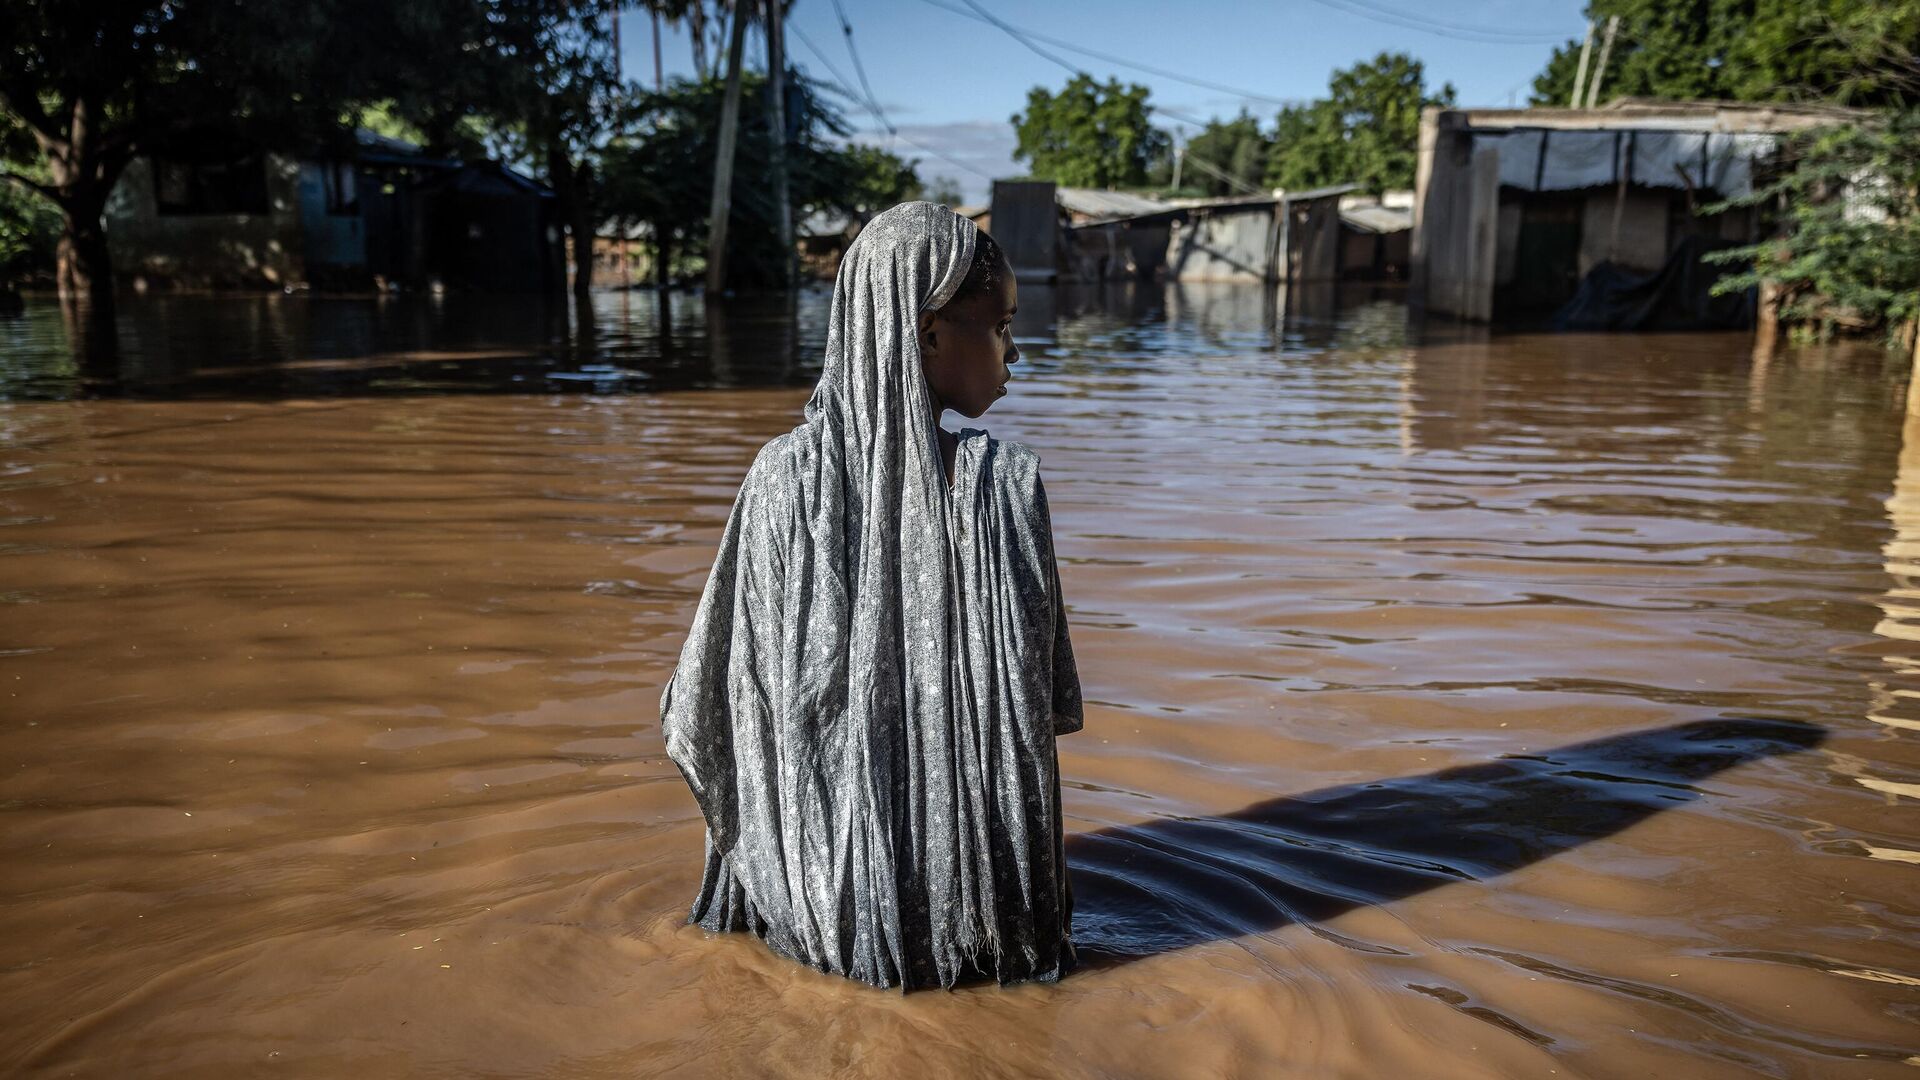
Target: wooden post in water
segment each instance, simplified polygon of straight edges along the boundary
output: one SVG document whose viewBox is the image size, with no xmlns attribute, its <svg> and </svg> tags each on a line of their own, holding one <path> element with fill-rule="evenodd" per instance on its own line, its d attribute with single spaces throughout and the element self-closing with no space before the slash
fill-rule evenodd
<svg viewBox="0 0 1920 1080">
<path fill-rule="evenodd" d="M 738 0 L 733 11 L 729 33 L 728 63 L 710 211 L 707 259 L 706 295 L 708 300 L 717 300 L 725 289 L 727 236 L 731 205 L 731 188 L 740 108 L 742 55 L 749 0 Z"/>
</svg>

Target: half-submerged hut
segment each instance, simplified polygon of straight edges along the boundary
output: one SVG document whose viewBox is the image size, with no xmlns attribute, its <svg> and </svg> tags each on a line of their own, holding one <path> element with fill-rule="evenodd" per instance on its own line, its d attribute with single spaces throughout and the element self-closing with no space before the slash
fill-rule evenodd
<svg viewBox="0 0 1920 1080">
<path fill-rule="evenodd" d="M 1710 328 L 1752 325 L 1752 303 L 1745 298 L 1708 295 L 1719 270 L 1700 261 L 1706 251 L 1754 241 L 1764 224 L 1747 208 L 1703 214 L 1713 201 L 1748 194 L 1766 168 L 1783 135 L 1853 116 L 1850 111 L 1824 107 L 1621 99 L 1599 109 L 1428 109 L 1423 116 L 1417 170 L 1412 247 L 1412 301 L 1429 313 L 1490 322 L 1548 322 L 1565 329 Z"/>
</svg>

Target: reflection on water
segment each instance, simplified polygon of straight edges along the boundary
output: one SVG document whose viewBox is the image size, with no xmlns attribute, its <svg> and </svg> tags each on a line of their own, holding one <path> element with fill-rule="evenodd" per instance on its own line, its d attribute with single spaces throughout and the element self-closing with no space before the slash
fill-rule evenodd
<svg viewBox="0 0 1920 1080">
<path fill-rule="evenodd" d="M 109 333 L 39 303 L 0 333 L 0 1002 L 0 1071 L 33 1075 L 715 1075 L 1883 1077 L 1912 1064 L 1920 978 L 1913 893 L 1920 701 L 1920 430 L 1901 421 L 1905 366 L 1874 350 L 1783 351 L 1757 364 L 1737 336 L 1505 336 L 1409 324 L 1391 289 L 1022 288 L 1014 392 L 979 423 L 1042 454 L 1088 707 L 1086 730 L 1060 741 L 1083 971 L 1059 985 L 888 996 L 794 967 L 747 940 L 683 925 L 700 867 L 700 815 L 657 737 L 657 703 L 740 478 L 761 442 L 797 422 L 824 343 L 826 292 L 705 309 L 696 297 L 604 294 L 583 310 L 503 300 L 129 299 Z"/>
<path fill-rule="evenodd" d="M 716 386 L 797 384 L 817 377 L 825 330 L 825 292 L 793 298 L 748 297 L 729 301 L 723 318 L 709 319 L 699 296 L 600 293 L 587 305 L 525 297 L 464 296 L 355 298 L 165 296 L 120 300 L 118 325 L 105 331 L 47 301 L 30 302 L 28 318 L 0 324 L 0 395 L 12 398 L 286 396 L 458 392 L 624 392 Z"/>
</svg>

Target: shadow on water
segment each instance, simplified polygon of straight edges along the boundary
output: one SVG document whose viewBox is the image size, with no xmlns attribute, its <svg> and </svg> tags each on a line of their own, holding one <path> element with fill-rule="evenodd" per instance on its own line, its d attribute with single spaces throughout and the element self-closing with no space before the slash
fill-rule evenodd
<svg viewBox="0 0 1920 1080">
<path fill-rule="evenodd" d="M 1825 740 L 1825 729 L 1798 721 L 1726 718 L 1646 730 L 1419 775 L 1338 787 L 1265 801 L 1226 815 L 1173 818 L 1070 835 L 1065 842 L 1074 901 L 1074 938 L 1084 969 L 1104 968 L 1205 943 L 1329 920 L 1362 905 L 1387 903 L 1452 883 L 1490 880 L 1713 794 L 1701 784 L 1717 773 L 1760 759 L 1811 749 Z M 1386 947 L 1347 941 L 1369 951 L 1394 951 Z"/>
</svg>

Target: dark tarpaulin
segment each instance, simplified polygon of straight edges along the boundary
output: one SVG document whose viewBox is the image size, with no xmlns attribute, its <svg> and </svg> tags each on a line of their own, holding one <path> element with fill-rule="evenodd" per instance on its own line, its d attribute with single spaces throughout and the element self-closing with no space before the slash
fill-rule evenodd
<svg viewBox="0 0 1920 1080">
<path fill-rule="evenodd" d="M 1710 295 L 1711 286 L 1734 268 L 1702 261 L 1703 254 L 1739 245 L 1733 242 L 1687 235 L 1672 248 L 1663 267 L 1651 273 L 1636 272 L 1606 261 L 1596 265 L 1582 280 L 1574 296 L 1553 315 L 1552 326 L 1560 331 L 1643 331 L 1744 329 L 1753 325 L 1754 299 L 1752 289 L 1720 296 Z"/>
</svg>

